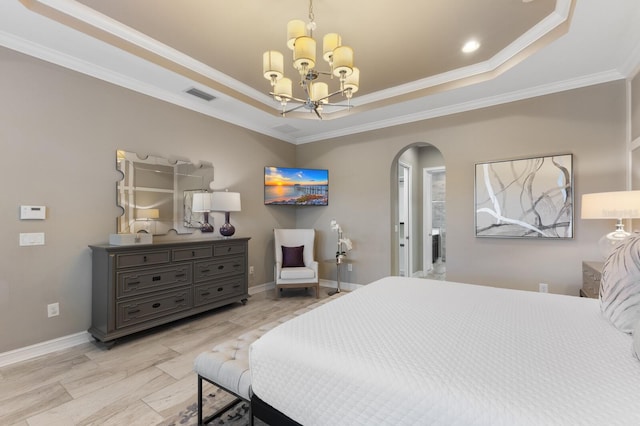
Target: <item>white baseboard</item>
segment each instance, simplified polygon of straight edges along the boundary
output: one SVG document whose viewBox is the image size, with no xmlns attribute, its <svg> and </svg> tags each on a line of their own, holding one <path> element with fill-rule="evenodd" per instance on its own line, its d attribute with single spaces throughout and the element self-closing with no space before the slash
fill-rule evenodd
<svg viewBox="0 0 640 426">
<path fill-rule="evenodd" d="M 39 356 L 48 354 L 53 352 L 70 348 L 74 346 L 94 341 L 92 337 L 87 331 L 78 333 L 62 337 L 6 352 L 0 354 L 0 367 L 28 360 Z M 249 287 L 249 294 L 251 295 L 270 290 L 275 288 L 275 282 L 269 282 L 260 285 Z M 341 289 L 349 291 L 354 291 L 363 285 L 350 283 L 341 282 Z M 319 284 L 323 287 L 337 288 L 337 282 L 335 281 L 321 279 Z"/>
<path fill-rule="evenodd" d="M 270 282 L 259 285 L 249 287 L 249 294 L 252 295 L 273 289 L 275 288 L 275 282 Z"/>
<path fill-rule="evenodd" d="M 357 284 L 345 282 L 342 282 L 341 280 L 340 287 L 343 290 L 350 291 L 354 291 L 362 287 L 364 286 L 361 284 Z M 337 288 L 337 281 L 330 280 L 320 279 L 320 285 L 323 287 L 333 288 Z"/>
<path fill-rule="evenodd" d="M 94 340 L 88 332 L 82 332 L 70 335 L 43 342 L 29 346 L 2 353 L 0 353 L 0 367 L 2 367 L 19 362 L 28 360 L 36 357 L 54 352 L 92 341 Z"/>
</svg>

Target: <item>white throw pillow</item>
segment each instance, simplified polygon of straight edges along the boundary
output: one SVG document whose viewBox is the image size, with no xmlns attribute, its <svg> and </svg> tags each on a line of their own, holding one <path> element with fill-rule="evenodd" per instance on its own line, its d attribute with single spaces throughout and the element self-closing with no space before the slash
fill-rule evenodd
<svg viewBox="0 0 640 426">
<path fill-rule="evenodd" d="M 604 263 L 600 292 L 600 300 L 601 310 L 605 317 L 617 328 L 626 333 L 632 333 L 640 317 L 640 234 L 635 234 L 618 245 Z"/>
</svg>

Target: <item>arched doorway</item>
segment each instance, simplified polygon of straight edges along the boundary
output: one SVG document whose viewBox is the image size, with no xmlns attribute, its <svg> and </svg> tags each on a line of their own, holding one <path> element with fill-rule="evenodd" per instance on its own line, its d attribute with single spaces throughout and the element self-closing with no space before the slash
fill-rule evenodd
<svg viewBox="0 0 640 426">
<path fill-rule="evenodd" d="M 437 148 L 427 143 L 422 142 L 408 145 L 397 154 L 392 163 L 391 178 L 391 216 L 392 220 L 391 233 L 391 270 L 393 275 L 444 279 L 446 271 L 446 208 L 445 204 L 446 182 L 446 172 L 443 156 Z"/>
</svg>

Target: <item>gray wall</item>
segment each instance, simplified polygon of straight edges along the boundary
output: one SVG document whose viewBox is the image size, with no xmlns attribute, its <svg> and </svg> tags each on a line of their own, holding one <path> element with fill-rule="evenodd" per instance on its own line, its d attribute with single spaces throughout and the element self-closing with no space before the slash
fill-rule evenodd
<svg viewBox="0 0 640 426">
<path fill-rule="evenodd" d="M 386 129 L 297 147 L 298 166 L 329 167 L 331 179 L 330 206 L 324 211 L 299 211 L 298 225 L 325 229 L 330 219 L 335 217 L 354 241 L 355 249 L 350 255 L 354 262 L 353 270 L 344 280 L 357 283 L 367 283 L 392 272 L 393 213 L 395 161 L 408 145 L 427 142 L 440 150 L 445 160 L 447 184 L 447 280 L 537 291 L 539 282 L 547 282 L 551 292 L 577 295 L 581 282 L 581 261 L 599 259 L 596 241 L 613 227 L 614 222 L 580 219 L 581 194 L 585 193 L 625 189 L 626 153 L 625 82 L 619 81 Z M 479 239 L 474 237 L 474 166 L 476 162 L 546 155 L 570 152 L 574 157 L 575 238 L 570 240 Z M 326 256 L 330 253 L 329 245 L 323 245 L 318 250 Z"/>
<path fill-rule="evenodd" d="M 84 331 L 90 326 L 91 260 L 88 245 L 107 241 L 109 233 L 116 233 L 116 220 L 119 210 L 116 206 L 116 149 L 210 162 L 214 165 L 216 189 L 227 188 L 241 192 L 243 210 L 230 216 L 239 236 L 250 236 L 249 263 L 256 268 L 250 284 L 262 284 L 273 280 L 272 228 L 277 227 L 295 227 L 295 210 L 263 206 L 263 169 L 265 165 L 293 166 L 295 162 L 295 146 L 123 89 L 83 75 L 0 48 L 0 94 L 0 141 L 4 160 L 2 170 L 3 193 L 0 214 L 0 352 Z M 19 221 L 18 210 L 21 204 L 47 205 L 49 217 L 44 221 Z M 18 247 L 20 232 L 46 232 L 46 246 Z M 60 302 L 60 317 L 47 318 L 46 304 Z M 223 222 L 223 214 L 213 213 L 215 232 Z M 163 239 L 202 238 L 200 230 L 188 237 L 169 235 Z"/>
<path fill-rule="evenodd" d="M 447 170 L 447 277 L 452 280 L 533 290 L 541 280 L 550 283 L 550 291 L 576 294 L 581 283 L 580 260 L 598 258 L 596 240 L 614 225 L 605 221 L 582 222 L 576 213 L 575 239 L 567 241 L 499 240 L 473 238 L 473 165 L 478 161 L 569 152 L 573 154 L 577 213 L 582 193 L 625 188 L 625 85 L 621 81 L 486 109 L 296 147 L 145 96 L 0 48 L 0 94 L 0 139 L 5 157 L 2 175 L 4 186 L 0 224 L 0 352 L 84 331 L 90 326 L 91 270 L 89 244 L 104 242 L 116 228 L 115 149 L 213 162 L 216 187 L 242 192 L 242 212 L 231 214 L 239 235 L 251 236 L 249 262 L 256 270 L 252 286 L 272 281 L 273 250 L 271 232 L 274 227 L 315 227 L 318 231 L 318 258 L 331 258 L 335 250 L 335 236 L 328 224 L 335 217 L 355 244 L 350 256 L 355 261 L 353 271 L 344 275 L 344 281 L 364 284 L 389 274 L 391 267 L 392 217 L 397 156 L 413 143 L 430 143 L 442 152 Z M 330 205 L 325 208 L 276 208 L 263 206 L 263 167 L 267 165 L 319 167 L 330 169 Z M 47 221 L 19 221 L 18 206 L 22 204 L 47 205 Z M 18 247 L 19 232 L 46 232 L 46 246 Z M 46 304 L 60 302 L 61 316 L 47 319 Z M 336 279 L 332 264 L 321 263 L 322 278 Z M 221 226 L 222 216 L 213 214 L 215 228 Z"/>
</svg>

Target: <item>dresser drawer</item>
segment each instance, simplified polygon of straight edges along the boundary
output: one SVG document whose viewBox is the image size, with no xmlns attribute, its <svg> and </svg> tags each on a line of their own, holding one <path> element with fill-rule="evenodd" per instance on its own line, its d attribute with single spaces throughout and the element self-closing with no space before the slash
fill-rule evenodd
<svg viewBox="0 0 640 426">
<path fill-rule="evenodd" d="M 205 305 L 225 298 L 229 296 L 238 295 L 242 295 L 244 291 L 243 283 L 245 278 L 241 276 L 236 278 L 208 284 L 199 285 L 195 287 L 194 304 L 196 306 Z"/>
<path fill-rule="evenodd" d="M 208 258 L 212 257 L 213 251 L 211 246 L 204 246 L 200 247 L 193 247 L 187 248 L 173 249 L 172 254 L 172 261 L 194 260 Z"/>
<path fill-rule="evenodd" d="M 219 256 L 231 255 L 236 254 L 245 254 L 245 244 L 229 244 L 219 244 L 214 247 L 214 256 L 218 257 Z"/>
<path fill-rule="evenodd" d="M 186 264 L 154 268 L 155 269 L 140 269 L 117 273 L 117 298 L 132 296 L 165 289 L 166 288 L 178 287 L 192 283 L 192 270 L 191 263 Z"/>
<path fill-rule="evenodd" d="M 131 253 L 122 253 L 116 255 L 116 267 L 119 268 L 133 267 L 149 265 L 155 265 L 169 262 L 170 258 L 169 249 L 166 250 L 150 251 Z"/>
<path fill-rule="evenodd" d="M 187 310 L 192 308 L 192 301 L 191 288 L 188 287 L 183 289 L 136 299 L 123 301 L 117 303 L 116 328 L 125 327 L 151 320 L 164 317 L 182 311 Z"/>
<path fill-rule="evenodd" d="M 206 281 L 217 278 L 239 274 L 243 274 L 245 271 L 245 262 L 244 257 L 233 257 L 231 258 L 226 258 L 217 260 L 209 261 L 196 262 L 194 266 L 194 280 L 196 283 Z"/>
</svg>

